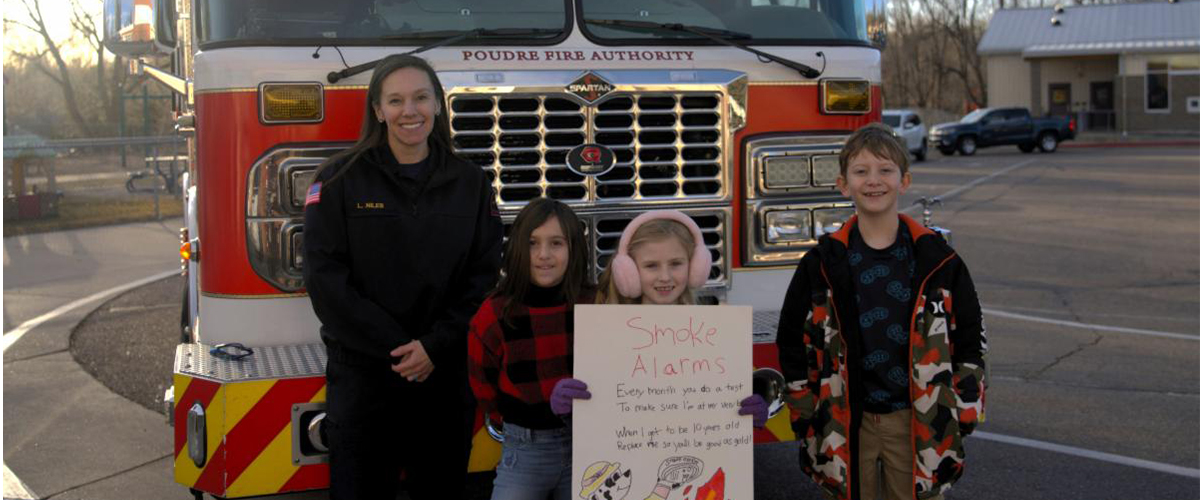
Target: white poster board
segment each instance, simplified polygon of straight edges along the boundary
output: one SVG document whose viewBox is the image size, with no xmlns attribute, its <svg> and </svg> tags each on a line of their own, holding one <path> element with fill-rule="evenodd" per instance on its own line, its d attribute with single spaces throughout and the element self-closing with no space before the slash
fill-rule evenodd
<svg viewBox="0 0 1200 500">
<path fill-rule="evenodd" d="M 753 417 L 738 415 L 739 402 L 752 394 L 752 311 L 746 306 L 579 305 L 575 308 L 574 377 L 587 383 L 593 398 L 573 402 L 573 497 L 583 500 L 751 500 L 753 496 Z"/>
</svg>

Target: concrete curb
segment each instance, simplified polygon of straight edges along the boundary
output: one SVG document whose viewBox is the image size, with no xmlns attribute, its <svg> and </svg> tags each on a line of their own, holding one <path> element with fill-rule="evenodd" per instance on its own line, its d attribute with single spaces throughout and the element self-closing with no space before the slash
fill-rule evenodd
<svg viewBox="0 0 1200 500">
<path fill-rule="evenodd" d="M 1060 144 L 1059 148 L 1126 148 L 1149 147 L 1180 147 L 1195 146 L 1200 147 L 1200 139 L 1194 140 L 1153 141 L 1116 142 L 1066 143 Z"/>
</svg>

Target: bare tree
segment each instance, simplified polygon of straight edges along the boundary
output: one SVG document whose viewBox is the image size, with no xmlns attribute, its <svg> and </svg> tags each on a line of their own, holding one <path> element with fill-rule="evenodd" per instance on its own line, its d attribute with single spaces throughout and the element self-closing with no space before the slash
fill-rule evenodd
<svg viewBox="0 0 1200 500">
<path fill-rule="evenodd" d="M 20 0 L 26 19 L 5 18 L 5 28 L 25 31 L 38 39 L 39 43 L 34 49 L 10 51 L 11 56 L 48 77 L 61 88 L 63 103 L 71 120 L 83 135 L 88 136 L 110 133 L 120 116 L 122 94 L 141 82 L 129 77 L 118 56 L 110 64 L 102 44 L 103 36 L 98 30 L 95 16 L 77 0 L 72 0 L 71 22 L 72 34 L 67 40 L 55 40 L 52 36 L 40 0 Z M 95 66 L 89 68 L 94 72 L 95 92 L 84 83 L 77 82 L 74 65 L 64 57 L 63 48 L 82 42 L 96 54 Z M 98 99 L 97 103 L 90 102 L 89 98 Z"/>
<path fill-rule="evenodd" d="M 986 28 L 986 21 L 981 14 L 981 0 L 920 0 L 922 9 L 929 15 L 931 24 L 945 35 L 956 57 L 952 59 L 944 58 L 938 66 L 939 72 L 950 75 L 957 79 L 961 85 L 966 99 L 975 107 L 982 107 L 986 105 L 986 84 L 983 61 L 976 50 Z"/>
</svg>

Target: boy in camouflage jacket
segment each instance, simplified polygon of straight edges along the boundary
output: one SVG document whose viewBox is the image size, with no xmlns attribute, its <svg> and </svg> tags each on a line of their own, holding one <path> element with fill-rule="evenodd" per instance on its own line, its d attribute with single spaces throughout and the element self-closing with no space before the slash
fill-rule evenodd
<svg viewBox="0 0 1200 500">
<path fill-rule="evenodd" d="M 984 417 L 985 355 L 987 348 L 980 306 L 966 265 L 940 236 L 898 211 L 899 198 L 910 184 L 907 153 L 886 127 L 869 125 L 852 134 L 841 154 L 838 188 L 855 202 L 856 212 L 838 231 L 820 237 L 817 245 L 802 258 L 789 285 L 779 323 L 777 342 L 793 427 L 800 445 L 800 465 L 832 500 L 874 499 L 880 487 L 878 464 L 882 464 L 884 495 L 890 499 L 937 499 L 963 474 L 963 440 Z"/>
</svg>

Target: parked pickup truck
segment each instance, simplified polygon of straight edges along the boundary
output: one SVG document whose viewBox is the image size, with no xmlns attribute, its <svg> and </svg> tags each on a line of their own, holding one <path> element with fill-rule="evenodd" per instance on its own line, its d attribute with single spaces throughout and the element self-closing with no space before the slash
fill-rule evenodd
<svg viewBox="0 0 1200 500">
<path fill-rule="evenodd" d="M 1002 145 L 1016 145 L 1024 153 L 1032 152 L 1035 147 L 1046 153 L 1054 152 L 1061 141 L 1075 138 L 1075 122 L 1073 118 L 1055 117 L 1033 118 L 1026 108 L 982 108 L 969 113 L 958 122 L 935 125 L 929 132 L 929 144 L 945 155 L 950 155 L 957 151 L 966 156 L 973 155 L 978 148 Z"/>
</svg>

